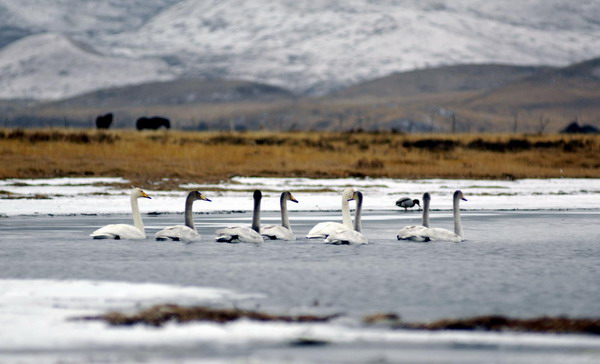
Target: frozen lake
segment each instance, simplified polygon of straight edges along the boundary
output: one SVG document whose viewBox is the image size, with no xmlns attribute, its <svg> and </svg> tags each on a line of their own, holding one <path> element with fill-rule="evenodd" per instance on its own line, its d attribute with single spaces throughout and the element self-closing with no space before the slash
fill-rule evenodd
<svg viewBox="0 0 600 364">
<path fill-rule="evenodd" d="M 90 188 L 105 189 L 99 185 L 69 182 L 65 183 L 6 182 L 0 189 L 22 194 L 49 193 L 50 200 L 0 200 L 6 218 L 0 218 L 0 326 L 0 361 L 41 362 L 232 362 L 450 362 L 583 363 L 600 361 L 600 338 L 594 336 L 459 332 L 419 332 L 364 326 L 360 320 L 366 313 L 395 312 L 408 322 L 496 314 L 528 318 L 543 315 L 578 317 L 599 317 L 600 210 L 597 180 L 561 180 L 526 183 L 478 181 L 444 181 L 426 186 L 433 192 L 431 225 L 452 228 L 448 197 L 456 184 L 470 201 L 464 203 L 463 224 L 467 241 L 460 243 L 401 243 L 394 238 L 398 228 L 420 222 L 420 211 L 405 212 L 392 208 L 395 195 L 388 180 L 307 181 L 295 186 L 305 192 L 312 186 L 330 185 L 334 191 L 345 185 L 364 184 L 360 190 L 366 191 L 363 230 L 372 244 L 364 246 L 335 246 L 301 238 L 319 221 L 339 221 L 339 192 L 295 193 L 301 204 L 290 206 L 291 227 L 299 238 L 296 242 L 268 242 L 260 246 L 220 244 L 212 241 L 215 228 L 250 222 L 248 187 L 253 183 L 266 190 L 298 182 L 293 180 L 243 179 L 237 182 L 241 191 L 206 192 L 213 203 L 195 202 L 195 222 L 204 239 L 192 244 L 151 241 L 96 241 L 87 236 L 96 228 L 109 223 L 130 222 L 126 192 L 108 188 L 88 198 Z M 326 324 L 257 323 L 244 320 L 228 324 L 197 323 L 156 328 L 112 328 L 98 322 L 72 321 L 68 318 L 116 309 L 127 310 L 155 303 L 205 304 L 287 314 L 342 314 L 341 318 Z M 139 201 L 148 236 L 165 226 L 182 223 L 182 192 L 149 192 L 156 200 Z M 262 223 L 275 223 L 280 218 L 271 201 L 267 201 Z M 305 347 L 293 345 L 300 338 L 322 339 L 328 345 Z M 406 188 L 401 192 L 419 197 L 423 190 Z M 108 195 L 113 211 L 93 199 L 106 200 Z M 174 202 L 155 207 L 160 198 Z M 71 207 L 78 206 L 75 215 L 65 215 Z M 102 214 L 88 215 L 96 207 Z M 394 189 L 404 181 L 392 181 Z M 486 187 L 490 191 L 468 193 Z"/>
</svg>

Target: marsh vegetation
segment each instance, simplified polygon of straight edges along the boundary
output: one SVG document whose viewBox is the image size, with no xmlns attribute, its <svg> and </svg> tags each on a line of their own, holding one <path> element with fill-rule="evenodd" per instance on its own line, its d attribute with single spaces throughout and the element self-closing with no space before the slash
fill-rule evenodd
<svg viewBox="0 0 600 364">
<path fill-rule="evenodd" d="M 102 131 L 74 129 L 1 129 L 0 134 L 0 178 L 31 178 L 77 176 L 120 176 L 142 186 L 165 187 L 172 181 L 179 183 L 224 180 L 233 176 L 314 177 L 326 178 L 351 177 L 507 179 L 565 177 L 600 177 L 600 136 L 588 135 L 464 134 L 414 134 L 347 132 L 343 133 L 291 132 L 197 132 L 167 131 L 137 132 L 129 130 Z"/>
</svg>

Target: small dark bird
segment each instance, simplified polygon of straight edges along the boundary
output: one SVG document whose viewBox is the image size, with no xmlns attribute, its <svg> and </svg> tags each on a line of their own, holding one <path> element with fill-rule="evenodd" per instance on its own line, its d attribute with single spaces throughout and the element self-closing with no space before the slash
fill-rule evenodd
<svg viewBox="0 0 600 364">
<path fill-rule="evenodd" d="M 405 208 L 405 212 L 409 208 L 411 208 L 417 205 L 420 207 L 420 204 L 418 199 L 413 199 L 406 197 L 404 197 L 397 200 L 396 202 L 396 206 Z"/>
</svg>

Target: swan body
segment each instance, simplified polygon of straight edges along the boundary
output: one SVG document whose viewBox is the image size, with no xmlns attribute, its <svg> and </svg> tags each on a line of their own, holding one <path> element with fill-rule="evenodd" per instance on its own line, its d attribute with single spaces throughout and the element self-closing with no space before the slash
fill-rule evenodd
<svg viewBox="0 0 600 364">
<path fill-rule="evenodd" d="M 399 207 L 401 207 L 405 208 L 405 212 L 408 208 L 411 208 L 417 205 L 420 207 L 420 204 L 418 199 L 411 199 L 408 197 L 403 197 L 405 198 L 401 198 L 396 201 L 396 205 Z"/>
<path fill-rule="evenodd" d="M 354 193 L 355 191 L 351 188 L 346 188 L 342 194 L 342 213 L 343 223 L 333 222 L 322 222 L 317 224 L 310 230 L 306 236 L 308 238 L 325 238 L 331 234 L 341 232 L 353 228 L 352 220 L 350 214 L 349 205 L 349 201 L 353 199 Z"/>
<path fill-rule="evenodd" d="M 217 237 L 215 237 L 216 242 L 235 243 L 252 243 L 259 244 L 264 242 L 264 240 L 260 233 L 260 205 L 262 197 L 261 191 L 257 190 L 253 193 L 254 205 L 252 227 L 238 226 L 228 227 L 216 230 Z"/>
<path fill-rule="evenodd" d="M 422 235 L 429 226 L 429 214 L 430 202 L 431 198 L 429 193 L 423 193 L 423 206 L 422 225 L 417 225 L 407 226 L 401 229 L 397 234 L 397 240 L 406 240 L 418 242 L 427 242 L 431 239 L 423 236 Z"/>
<path fill-rule="evenodd" d="M 430 228 L 421 233 L 421 236 L 432 241 L 442 241 L 457 242 L 461 242 L 465 239 L 460 235 L 446 229 L 440 228 Z"/>
<path fill-rule="evenodd" d="M 351 198 L 356 200 L 356 207 L 354 223 L 354 228 L 350 229 L 346 228 L 345 230 L 338 231 L 331 234 L 325 238 L 325 242 L 332 244 L 341 245 L 355 245 L 368 244 L 368 240 L 361 232 L 362 228 L 361 223 L 361 212 L 362 208 L 363 196 L 360 191 L 356 191 Z"/>
<path fill-rule="evenodd" d="M 414 238 L 417 239 L 425 239 L 422 241 L 439 241 L 460 242 L 464 241 L 464 235 L 460 215 L 460 200 L 468 201 L 460 190 L 454 191 L 453 201 L 454 232 L 441 228 L 426 228 L 417 232 Z M 400 241 L 400 236 L 397 237 Z"/>
<path fill-rule="evenodd" d="M 188 241 L 199 240 L 201 236 L 200 235 L 195 228 L 193 219 L 192 210 L 193 202 L 197 200 L 202 200 L 210 202 L 211 200 L 207 198 L 199 191 L 192 191 L 187 195 L 185 206 L 185 225 L 179 225 L 171 226 L 159 231 L 155 234 L 155 239 L 159 241 L 171 240 L 174 241 Z"/>
<path fill-rule="evenodd" d="M 134 224 L 135 225 L 123 224 L 112 224 L 104 226 L 94 231 L 90 236 L 95 239 L 145 239 L 146 237 L 144 226 L 140 213 L 137 198 L 146 198 L 150 199 L 152 198 L 139 188 L 133 188 L 130 194 L 130 199 Z"/>
<path fill-rule="evenodd" d="M 281 218 L 282 224 L 280 225 L 265 225 L 260 227 L 260 234 L 265 238 L 273 240 L 281 240 L 292 241 L 296 239 L 296 238 L 292 231 L 289 221 L 287 206 L 287 201 L 298 202 L 290 192 L 286 191 L 281 194 L 280 199 Z"/>
</svg>

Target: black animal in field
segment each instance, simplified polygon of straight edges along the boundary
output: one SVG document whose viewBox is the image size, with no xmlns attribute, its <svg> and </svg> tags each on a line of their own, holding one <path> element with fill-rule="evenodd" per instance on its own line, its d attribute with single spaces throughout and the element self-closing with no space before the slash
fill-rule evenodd
<svg viewBox="0 0 600 364">
<path fill-rule="evenodd" d="M 560 131 L 561 133 L 570 134 L 593 134 L 600 133 L 600 130 L 596 127 L 592 125 L 580 125 L 577 121 L 573 121 L 566 127 Z"/>
<path fill-rule="evenodd" d="M 151 117 L 141 117 L 137 119 L 136 124 L 136 128 L 139 130 L 147 129 L 151 129 L 155 130 L 161 127 L 166 127 L 164 128 L 169 129 L 171 125 L 169 119 L 163 117 L 157 116 Z"/>
<path fill-rule="evenodd" d="M 102 115 L 98 115 L 95 120 L 96 125 L 97 129 L 109 129 L 113 121 L 113 114 L 111 113 L 107 113 Z"/>
</svg>

